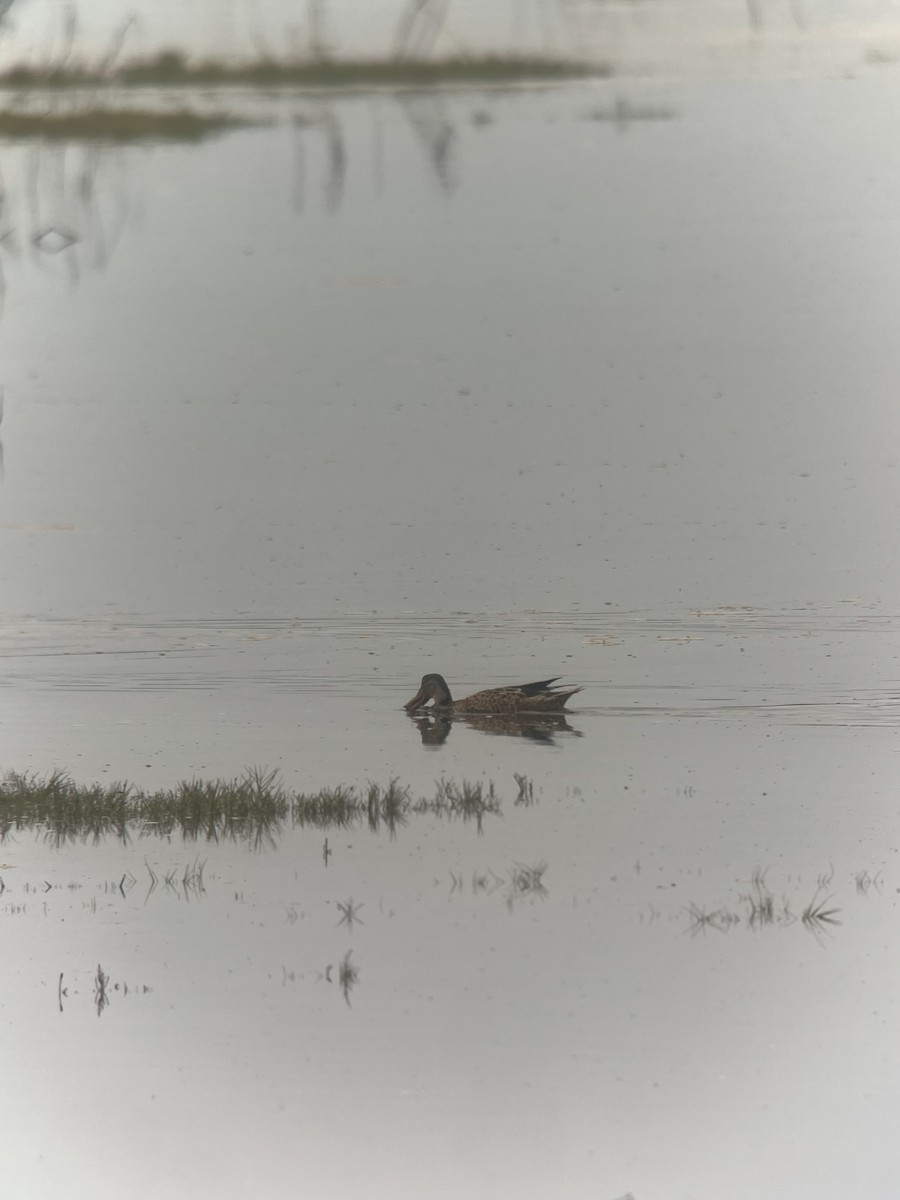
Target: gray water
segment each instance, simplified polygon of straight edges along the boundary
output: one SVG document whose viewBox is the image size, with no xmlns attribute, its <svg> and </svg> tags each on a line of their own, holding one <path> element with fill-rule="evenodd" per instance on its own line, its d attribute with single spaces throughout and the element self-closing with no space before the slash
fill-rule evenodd
<svg viewBox="0 0 900 1200">
<path fill-rule="evenodd" d="M 4 1196 L 539 1197 L 892 1197 L 896 1191 L 896 743 L 900 598 L 896 553 L 900 151 L 895 132 L 897 77 L 889 70 L 867 80 L 580 86 L 556 90 L 240 101 L 271 123 L 192 147 L 4 146 L 2 386 L 0 767 L 157 787 L 269 765 L 296 789 L 398 778 L 426 793 L 438 778 L 494 781 L 503 810 L 481 826 L 422 817 L 395 832 L 286 830 L 267 848 L 140 838 L 54 847 L 24 831 L 1 845 Z M 459 723 L 435 746 L 401 710 L 427 669 L 444 672 L 456 692 L 557 674 L 582 685 L 565 728 L 549 740 L 489 734 Z M 534 803 L 517 805 L 516 773 L 531 781 Z M 760 888 L 774 897 L 769 920 L 759 917 Z M 541 886 L 518 888 L 522 866 Z"/>
</svg>

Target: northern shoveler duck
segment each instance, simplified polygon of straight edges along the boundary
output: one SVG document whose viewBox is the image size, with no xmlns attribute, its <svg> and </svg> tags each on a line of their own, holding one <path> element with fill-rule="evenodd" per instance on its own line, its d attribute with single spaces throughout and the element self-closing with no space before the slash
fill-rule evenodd
<svg viewBox="0 0 900 1200">
<path fill-rule="evenodd" d="M 570 697 L 581 691 L 581 687 L 553 687 L 559 677 L 531 683 L 494 688 L 478 692 L 460 700 L 454 701 L 447 683 L 440 674 L 431 673 L 423 676 L 419 690 L 413 698 L 403 707 L 409 712 L 421 708 L 431 699 L 434 703 L 434 711 L 454 713 L 517 713 L 560 712 Z"/>
</svg>

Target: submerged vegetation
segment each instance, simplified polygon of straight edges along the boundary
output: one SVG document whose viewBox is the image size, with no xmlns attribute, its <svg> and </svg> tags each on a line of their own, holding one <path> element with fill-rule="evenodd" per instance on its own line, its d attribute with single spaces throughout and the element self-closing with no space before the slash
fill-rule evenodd
<svg viewBox="0 0 900 1200">
<path fill-rule="evenodd" d="M 480 830 L 484 815 L 500 813 L 500 803 L 492 784 L 440 780 L 432 797 L 416 797 L 394 778 L 385 785 L 370 783 L 363 788 L 340 785 L 307 794 L 286 789 L 277 772 L 253 769 L 237 780 L 185 780 L 171 789 L 149 792 L 126 783 L 80 785 L 61 771 L 44 777 L 9 773 L 0 780 L 0 841 L 20 829 L 38 829 L 54 845 L 113 836 L 125 842 L 136 836 L 181 836 L 188 840 L 242 840 L 258 846 L 273 844 L 284 827 L 309 827 L 320 831 L 365 826 L 375 832 L 385 827 L 392 835 L 415 814 L 474 821 Z"/>
<path fill-rule="evenodd" d="M 751 875 L 749 890 L 739 895 L 737 907 L 724 905 L 713 909 L 705 909 L 691 902 L 688 908 L 691 934 L 711 931 L 726 932 L 742 923 L 748 930 L 755 931 L 765 928 L 788 927 L 800 921 L 803 927 L 818 938 L 826 934 L 842 923 L 839 918 L 840 908 L 830 906 L 831 897 L 829 890 L 834 877 L 831 871 L 819 877 L 813 897 L 798 914 L 787 896 L 777 897 L 767 886 L 765 870 L 757 868 Z"/>
</svg>

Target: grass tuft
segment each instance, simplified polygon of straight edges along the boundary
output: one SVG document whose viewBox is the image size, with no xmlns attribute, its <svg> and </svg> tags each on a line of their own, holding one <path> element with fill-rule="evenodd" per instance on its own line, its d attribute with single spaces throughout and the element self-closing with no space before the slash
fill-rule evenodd
<svg viewBox="0 0 900 1200">
<path fill-rule="evenodd" d="M 518 794 L 514 802 L 517 806 L 531 806 L 534 802 L 534 792 L 533 783 L 525 774 L 514 773 L 514 778 L 518 788 Z"/>
<path fill-rule="evenodd" d="M 516 902 L 526 897 L 543 900 L 547 898 L 548 892 L 543 882 L 543 878 L 548 866 L 547 862 L 542 861 L 531 865 L 516 863 L 509 873 L 509 882 L 506 899 L 507 905 L 511 910 Z"/>
<path fill-rule="evenodd" d="M 828 927 L 843 924 L 837 917 L 841 910 L 836 907 L 827 907 L 832 897 L 828 895 L 822 896 L 821 890 L 817 889 L 816 894 L 803 910 L 801 917 L 804 927 L 815 934 L 822 934 Z"/>
<path fill-rule="evenodd" d="M 350 994 L 358 981 L 359 969 L 350 962 L 352 951 L 348 950 L 339 964 L 339 985 L 347 1005 L 351 1006 Z"/>
<path fill-rule="evenodd" d="M 363 924 L 364 923 L 359 916 L 359 912 L 363 906 L 361 903 L 355 903 L 351 897 L 347 902 L 337 902 L 337 906 L 341 914 L 338 924 L 346 924 L 351 932 L 355 923 Z"/>
</svg>

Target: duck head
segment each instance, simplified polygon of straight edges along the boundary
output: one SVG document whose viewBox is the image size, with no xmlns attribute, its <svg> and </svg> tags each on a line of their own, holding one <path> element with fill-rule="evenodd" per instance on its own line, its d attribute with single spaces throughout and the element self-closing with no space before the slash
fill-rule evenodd
<svg viewBox="0 0 900 1200">
<path fill-rule="evenodd" d="M 431 699 L 434 703 L 435 708 L 451 705 L 452 701 L 450 690 L 445 680 L 440 674 L 431 673 L 423 676 L 418 692 L 404 707 L 409 712 L 422 707 Z"/>
</svg>

